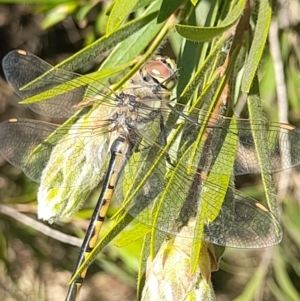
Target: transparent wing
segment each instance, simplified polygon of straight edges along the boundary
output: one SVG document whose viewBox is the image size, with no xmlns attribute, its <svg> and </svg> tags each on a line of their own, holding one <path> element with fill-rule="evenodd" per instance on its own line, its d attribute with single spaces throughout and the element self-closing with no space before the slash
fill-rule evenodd
<svg viewBox="0 0 300 301">
<path fill-rule="evenodd" d="M 42 172 L 48 161 L 53 148 L 53 144 L 44 142 L 49 135 L 57 129 L 57 125 L 39 121 L 26 119 L 12 120 L 6 121 L 0 124 L 0 152 L 8 162 L 22 169 L 27 176 L 35 182 L 39 182 Z M 33 154 L 34 149 L 41 144 L 40 150 L 37 153 Z"/>
<path fill-rule="evenodd" d="M 0 152 L 7 161 L 21 168 L 28 177 L 35 181 L 40 183 L 38 192 L 39 210 L 38 215 L 44 219 L 48 219 L 52 222 L 63 217 L 70 216 L 78 210 L 91 192 L 99 183 L 105 173 L 106 165 L 110 155 L 109 149 L 111 140 L 110 137 L 111 132 L 104 126 L 105 121 L 98 127 L 101 119 L 93 126 L 82 126 L 85 120 L 78 118 L 76 124 L 67 123 L 60 127 L 44 122 L 26 119 L 12 120 L 7 121 L 0 124 L 0 138 L 2 142 L 0 145 Z M 45 205 L 49 203 L 52 205 L 51 210 Z"/>
<path fill-rule="evenodd" d="M 257 121 L 251 124 L 249 120 L 236 118 L 237 125 L 237 129 L 231 125 L 231 119 L 223 116 L 209 115 L 203 110 L 197 110 L 197 116 L 194 122 L 189 116 L 178 126 L 178 116 L 173 112 L 173 117 L 176 121 L 169 122 L 165 130 L 169 139 L 173 139 L 170 143 L 176 143 L 177 149 L 186 149 L 192 144 L 199 140 L 197 147 L 193 150 L 197 159 L 197 154 L 204 152 L 207 157 L 204 163 L 193 161 L 193 157 L 186 159 L 186 164 L 206 170 L 207 166 L 207 162 L 213 162 L 218 156 L 222 142 L 226 139 L 228 144 L 233 146 L 226 152 L 230 158 L 233 154 L 236 158 L 233 172 L 236 176 L 251 173 L 260 173 L 261 170 L 254 141 L 254 133 L 264 130 L 267 134 L 267 144 L 271 162 L 270 171 L 274 172 L 300 165 L 300 130 L 292 125 L 274 122 L 270 123 L 263 121 Z M 199 138 L 200 129 L 202 125 L 208 119 L 210 124 L 214 124 L 207 126 L 203 136 Z M 174 128 L 180 128 L 180 138 L 176 137 L 172 138 L 172 132 L 174 132 Z M 258 145 L 265 145 L 266 141 L 258 141 Z M 223 174 L 226 169 L 220 168 L 218 173 Z M 226 158 L 223 162 L 223 167 L 228 164 Z M 174 158 L 179 157 L 175 150 Z M 235 147 L 236 138 L 239 146 Z M 207 144 L 206 135 L 210 141 Z M 169 153 L 172 157 L 172 148 Z M 199 119 L 203 120 L 201 122 L 195 121 Z"/>
<path fill-rule="evenodd" d="M 227 192 L 227 194 L 219 214 L 214 222 L 208 222 L 205 224 L 204 235 L 205 240 L 218 245 L 229 246 L 241 248 L 262 248 L 278 244 L 282 238 L 282 231 L 280 223 L 272 213 L 264 206 L 255 200 L 230 187 Z M 211 206 L 213 206 L 213 199 L 215 194 L 220 192 L 216 188 L 211 189 L 212 195 Z"/>
<path fill-rule="evenodd" d="M 1 138 L 0 151 L 1 155 L 10 163 L 22 169 L 27 176 L 34 181 L 40 182 L 42 173 L 50 159 L 52 160 L 52 173 L 56 176 L 61 172 L 63 167 L 61 161 L 67 161 L 70 166 L 74 166 L 77 164 L 92 163 L 91 178 L 94 173 L 99 173 L 100 166 L 104 160 L 98 153 L 99 149 L 103 149 L 103 136 L 107 137 L 110 132 L 110 122 L 107 118 L 111 115 L 110 111 L 114 108 L 104 106 L 100 106 L 90 113 L 77 114 L 76 116 L 60 126 L 55 124 L 29 119 L 11 119 L 0 124 L 0 140 Z M 60 182 L 52 183 L 45 181 L 43 185 L 51 187 L 66 187 L 65 182 Z M 87 177 L 82 184 L 83 185 L 91 179 Z M 76 182 L 71 185 L 75 186 L 80 186 L 81 184 Z M 48 169 L 51 168 L 51 163 Z"/>
<path fill-rule="evenodd" d="M 202 174 L 194 170 L 190 170 L 181 164 L 170 166 L 163 157 L 157 157 L 161 152 L 153 147 L 147 154 L 137 154 L 131 159 L 136 160 L 134 164 L 128 164 L 125 168 L 121 183 L 118 187 L 115 196 L 122 206 L 123 210 L 127 211 L 136 219 L 142 223 L 161 232 L 178 235 L 181 228 L 188 224 L 191 219 L 197 220 L 198 227 L 192 229 L 188 236 L 199 240 L 203 237 L 210 242 L 219 245 L 244 248 L 260 248 L 277 244 L 282 240 L 282 230 L 280 224 L 276 218 L 266 207 L 230 186 L 226 190 L 219 185 L 210 182 L 204 178 Z M 151 160 L 141 160 L 144 156 L 150 158 L 152 156 Z"/>
<path fill-rule="evenodd" d="M 8 53 L 4 58 L 2 64 L 5 76 L 17 95 L 24 99 L 34 96 L 57 87 L 57 91 L 59 95 L 53 95 L 53 91 L 48 95 L 49 99 L 40 103 L 29 104 L 28 107 L 35 112 L 41 115 L 56 118 L 68 118 L 76 112 L 76 105 L 82 101 L 85 97 L 87 84 L 80 80 L 81 75 L 65 70 L 56 68 L 34 55 L 30 53 L 20 50 L 16 50 Z M 64 86 L 66 91 L 61 91 L 60 85 L 69 82 L 69 87 Z M 98 96 L 103 94 L 98 90 L 97 92 Z M 35 80 L 34 84 L 26 85 Z"/>
<path fill-rule="evenodd" d="M 168 135 L 169 139 L 164 150 L 156 144 L 130 159 L 135 161 L 127 165 L 123 178 L 123 182 L 116 194 L 119 201 L 123 200 L 123 207 L 138 220 L 145 224 L 164 232 L 177 234 L 193 217 L 197 220 L 197 226 L 189 236 L 200 240 L 204 236 L 206 240 L 216 244 L 233 247 L 256 248 L 265 247 L 279 243 L 282 237 L 281 227 L 275 216 L 268 208 L 238 191 L 229 185 L 226 191 L 221 185 L 224 180 L 224 175 L 229 175 L 233 172 L 240 174 L 251 172 L 259 172 L 259 165 L 253 141 L 253 130 L 268 130 L 268 145 L 272 160 L 272 170 L 278 170 L 299 162 L 299 154 L 295 149 L 299 135 L 299 130 L 291 126 L 273 123 L 269 125 L 261 122 L 251 126 L 248 120 L 239 120 L 237 128 L 227 122 L 215 122 L 215 127 L 209 128 L 203 140 L 198 142 L 199 125 L 186 121 L 182 129 L 184 134 L 180 137 L 183 143 L 172 141 L 172 135 Z M 218 175 L 213 183 L 207 180 L 210 169 L 217 159 L 219 168 L 212 171 Z M 179 154 L 176 161 L 170 140 L 175 143 Z M 237 156 L 234 165 L 234 172 L 230 166 L 230 159 Z M 225 137 L 227 145 L 225 151 L 221 150 Z M 171 160 L 171 164 L 166 162 L 167 153 Z M 219 154 L 223 152 L 220 160 Z"/>
<path fill-rule="evenodd" d="M 60 140 L 62 135 L 68 135 L 68 139 L 74 139 L 79 135 L 83 135 L 83 133 L 89 133 L 91 139 L 95 140 L 104 132 L 107 125 L 99 125 L 100 119 L 96 125 L 95 122 L 96 118 L 90 117 L 85 120 L 88 125 L 83 125 L 80 132 L 75 130 L 81 125 L 73 125 L 73 131 L 70 131 L 70 126 L 63 126 L 55 139 L 55 143 L 50 143 L 44 140 L 59 126 L 33 120 L 15 120 L 3 122 L 0 126 L 0 137 L 1 139 L 0 152 L 10 163 L 22 169 L 26 175 L 37 182 L 42 171 L 36 172 L 38 165 L 40 170 L 44 168 L 53 148 Z M 300 130 L 289 125 L 289 130 L 285 129 L 286 125 L 277 123 L 270 123 L 268 130 L 269 151 L 271 155 L 272 171 L 276 171 L 292 167 L 298 165 L 300 161 Z M 239 140 L 239 146 L 237 150 L 232 146 L 232 153 L 228 153 L 228 157 L 236 153 L 236 159 L 233 174 L 240 175 L 250 173 L 260 173 L 260 168 L 253 140 L 252 131 L 248 120 L 243 120 L 238 134 Z M 231 132 L 230 128 L 219 128 L 212 129 L 218 137 L 220 134 L 237 135 Z M 209 155 L 213 158 L 217 157 L 219 149 L 217 140 L 211 147 Z M 32 160 L 26 159 L 40 143 L 44 145 L 35 152 L 36 159 Z M 168 153 L 172 161 L 176 161 L 177 158 L 170 153 Z M 74 160 L 76 160 L 77 153 L 74 149 Z M 223 174 L 225 169 L 220 169 L 219 173 Z M 223 166 L 229 164 L 224 159 Z M 149 137 L 149 132 L 142 135 Z M 203 169 L 207 166 L 203 164 L 200 168 Z M 196 167 L 196 161 L 191 165 Z M 151 146 L 151 141 L 146 144 Z M 102 144 L 100 138 L 98 144 Z M 199 148 L 198 152 L 202 152 L 201 148 Z M 191 164 L 191 162 L 186 162 L 186 164 Z M 63 144 L 60 149 L 63 150 Z M 87 143 L 87 138 L 84 143 Z"/>
</svg>

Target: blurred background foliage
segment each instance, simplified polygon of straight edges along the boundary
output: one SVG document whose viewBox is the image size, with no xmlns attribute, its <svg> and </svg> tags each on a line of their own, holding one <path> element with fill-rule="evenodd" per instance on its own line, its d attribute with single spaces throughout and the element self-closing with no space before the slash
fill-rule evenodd
<svg viewBox="0 0 300 301">
<path fill-rule="evenodd" d="M 31 182 L 17 169 L 13 167 L 0 156 L 0 204 L 7 207 L 1 207 L 0 218 L 0 300 L 6 301 L 15 300 L 64 300 L 66 289 L 79 249 L 81 241 L 75 237 L 82 238 L 100 189 L 95 190 L 82 210 L 70 220 L 50 225 L 36 222 L 36 195 L 37 185 Z M 217 300 L 300 300 L 300 176 L 298 168 L 277 173 L 278 197 L 284 234 L 283 240 L 280 245 L 262 250 L 242 250 L 227 248 L 220 264 L 220 270 L 213 273 L 212 277 Z M 69 1 L 45 0 L 38 1 L 8 1 L 0 1 L 0 58 L 12 49 L 24 49 L 37 55 L 52 64 L 57 64 L 102 37 L 106 31 L 108 15 L 112 8 L 112 1 Z M 273 2 L 273 17 L 268 44 L 264 52 L 259 68 L 260 91 L 267 118 L 274 121 L 288 122 L 300 128 L 300 79 L 299 75 L 300 61 L 300 0 L 278 0 Z M 135 242 L 126 247 L 118 248 L 111 244 L 107 246 L 89 270 L 82 292 L 82 300 L 101 300 L 106 301 L 135 300 L 136 288 L 135 287 L 141 242 Z M 34 117 L 34 113 L 17 104 L 18 100 L 1 75 L 0 82 L 0 121 L 15 117 Z M 249 175 L 236 178 L 237 187 L 258 200 L 264 200 L 263 186 L 258 175 Z M 167 39 L 160 48 L 158 52 L 176 59 L 179 55 L 182 41 L 176 35 L 175 31 L 171 30 Z M 198 2 L 193 23 L 201 26 L 205 25 L 205 17 L 211 5 L 216 5 L 217 1 L 202 1 Z M 99 55 L 95 61 L 80 69 L 80 73 L 93 72 L 110 52 L 108 51 Z M 142 15 L 144 6 L 151 1 L 142 0 L 138 9 L 128 17 L 132 20 Z M 110 209 L 109 216 L 113 214 L 117 208 L 113 203 Z M 105 230 L 112 226 L 108 218 L 105 223 Z M 185 80 L 182 79 L 179 89 L 183 89 Z M 186 9 L 191 8 L 189 2 L 185 2 Z M 187 71 L 191 66 L 179 66 Z M 196 48 L 201 44 L 190 43 Z M 183 1 L 175 1 L 179 6 Z M 193 55 L 189 63 L 193 65 Z"/>
</svg>

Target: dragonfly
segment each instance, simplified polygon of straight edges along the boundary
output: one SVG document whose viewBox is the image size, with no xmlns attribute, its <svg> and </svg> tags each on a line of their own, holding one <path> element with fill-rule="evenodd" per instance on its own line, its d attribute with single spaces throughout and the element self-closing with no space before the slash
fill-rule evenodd
<svg viewBox="0 0 300 301">
<path fill-rule="evenodd" d="M 7 54 L 3 61 L 3 67 L 6 78 L 16 93 L 24 99 L 43 94 L 48 99 L 27 105 L 30 109 L 42 115 L 53 118 L 71 118 L 61 125 L 28 119 L 11 119 L 0 124 L 0 152 L 7 161 L 23 170 L 30 179 L 40 183 L 38 194 L 38 217 L 51 223 L 73 215 L 83 204 L 92 190 L 101 184 L 102 189 L 75 266 L 74 274 L 94 249 L 109 206 L 113 197 L 119 202 L 122 208 L 137 220 L 164 233 L 178 234 L 180 228 L 187 224 L 191 217 L 202 222 L 202 231 L 192 231 L 188 236 L 229 247 L 258 248 L 274 245 L 281 241 L 282 229 L 276 216 L 262 204 L 238 191 L 230 183 L 226 189 L 219 183 L 210 182 L 208 177 L 212 164 L 218 159 L 220 166 L 229 167 L 229 160 L 225 158 L 234 157 L 231 168 L 220 168 L 212 172 L 222 175 L 239 175 L 249 173 L 259 173 L 261 169 L 254 142 L 253 133 L 264 129 L 267 133 L 272 172 L 298 165 L 300 161 L 299 144 L 300 130 L 291 125 L 261 121 L 254 124 L 245 119 L 232 119 L 219 115 L 210 115 L 208 129 L 200 140 L 199 131 L 207 115 L 206 111 L 196 108 L 192 110 L 171 100 L 171 91 L 178 79 L 178 69 L 172 60 L 160 56 L 145 63 L 121 92 L 109 95 L 97 86 L 92 86 L 83 81 L 81 76 L 66 70 L 53 67 L 34 55 L 22 50 L 16 50 Z M 79 294 L 87 269 L 83 270 L 70 285 L 66 300 L 70 301 L 79 300 Z M 222 140 L 228 147 L 222 151 Z"/>
</svg>

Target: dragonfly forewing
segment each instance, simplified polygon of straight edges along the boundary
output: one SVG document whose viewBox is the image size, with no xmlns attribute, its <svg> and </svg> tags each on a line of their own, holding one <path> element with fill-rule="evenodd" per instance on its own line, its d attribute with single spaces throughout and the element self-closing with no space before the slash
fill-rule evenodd
<svg viewBox="0 0 300 301">
<path fill-rule="evenodd" d="M 261 167 L 258 158 L 253 136 L 255 132 L 265 131 L 267 134 L 267 145 L 271 163 L 270 172 L 276 172 L 299 165 L 300 161 L 299 142 L 300 130 L 292 125 L 273 122 L 269 123 L 266 121 L 256 121 L 251 124 L 250 120 L 236 118 L 237 122 L 236 127 L 231 124 L 231 119 L 223 116 L 209 116 L 210 121 L 212 118 L 214 126 L 208 126 L 206 134 L 199 138 L 199 130 L 202 124 L 197 122 L 193 123 L 185 120 L 181 127 L 181 136 L 179 146 L 177 146 L 177 157 L 178 152 L 182 154 L 192 144 L 198 141 L 198 145 L 195 145 L 193 153 L 184 163 L 190 166 L 206 170 L 208 161 L 214 162 L 218 156 L 222 145 L 223 140 L 227 139 L 227 144 L 233 146 L 226 151 L 229 157 L 236 156 L 234 168 L 228 171 L 235 175 L 242 175 L 252 173 L 261 173 Z M 207 160 L 199 165 L 196 154 L 205 152 Z M 220 174 L 228 174 L 225 168 L 221 168 L 216 172 Z M 174 121 L 166 132 L 170 132 L 175 123 Z M 199 111 L 199 115 L 205 116 L 206 112 Z M 228 164 L 225 156 L 223 167 Z M 238 139 L 238 146 L 235 148 L 235 140 Z M 209 134 L 209 146 L 206 139 Z"/>
<path fill-rule="evenodd" d="M 5 57 L 2 64 L 5 76 L 17 95 L 24 99 L 39 94 L 63 83 L 79 78 L 80 75 L 61 69 L 54 68 L 49 64 L 30 53 L 19 50 L 8 53 Z M 29 108 L 41 115 L 56 118 L 68 118 L 76 112 L 74 106 L 82 101 L 86 87 L 83 86 L 57 96 L 52 96 L 46 103 L 37 103 L 28 105 Z M 28 84 L 42 76 L 43 74 L 44 76 L 41 80 L 37 81 L 32 85 L 25 86 Z"/>
</svg>

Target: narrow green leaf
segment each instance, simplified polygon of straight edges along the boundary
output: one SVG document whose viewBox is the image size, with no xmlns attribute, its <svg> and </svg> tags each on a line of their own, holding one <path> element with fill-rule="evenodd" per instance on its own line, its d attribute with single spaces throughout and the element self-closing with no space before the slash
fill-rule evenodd
<svg viewBox="0 0 300 301">
<path fill-rule="evenodd" d="M 266 272 L 263 266 L 259 266 L 255 271 L 251 278 L 248 282 L 246 286 L 243 291 L 237 298 L 233 299 L 233 301 L 250 301 L 255 300 L 255 296 L 258 291 L 259 291 L 261 286 L 264 285 L 265 273 Z"/>
<path fill-rule="evenodd" d="M 205 221 L 212 222 L 216 219 L 219 214 L 227 192 L 228 186 L 230 185 L 232 174 L 235 158 L 235 152 L 232 150 L 237 148 L 237 132 L 238 132 L 235 118 L 232 118 L 231 123 L 231 133 L 223 137 L 219 137 L 221 146 L 219 154 L 207 178 L 204 182 L 204 188 L 201 194 L 201 200 L 199 204 L 197 212 L 199 216 L 196 217 L 195 233 L 201 233 L 201 237 L 203 234 Z M 191 271 L 194 273 L 198 265 L 198 261 L 200 257 L 201 247 L 201 243 L 195 238 L 192 245 L 191 260 Z M 218 190 L 218 193 L 211 189 L 210 186 L 205 184 L 206 180 L 209 183 L 215 183 L 223 189 Z M 225 161 L 227 164 L 223 165 Z"/>
<path fill-rule="evenodd" d="M 291 201 L 290 201 L 286 203 L 284 214 L 282 216 L 282 220 L 286 230 L 286 232 L 290 237 L 294 244 L 300 249 L 300 238 L 299 234 L 300 230 L 299 211 L 299 209 L 297 205 Z"/>
<path fill-rule="evenodd" d="M 190 0 L 193 5 L 196 6 L 199 1 L 200 0 Z"/>
<path fill-rule="evenodd" d="M 273 265 L 275 278 L 278 284 L 283 291 L 288 297 L 288 300 L 292 301 L 296 301 L 300 300 L 300 295 L 293 283 L 288 273 L 287 267 L 283 259 L 283 257 L 279 252 L 279 248 L 276 248 L 276 253 L 273 258 L 274 263 Z"/>
<path fill-rule="evenodd" d="M 81 274 L 83 270 L 87 268 L 96 258 L 98 255 L 103 249 L 109 243 L 123 231 L 125 227 L 129 225 L 132 221 L 133 217 L 128 214 L 124 213 L 122 217 L 118 219 L 118 220 L 110 230 L 106 233 L 103 236 L 92 251 L 86 258 L 86 259 L 74 274 L 71 280 L 70 279 L 70 283 L 73 282 L 76 277 Z"/>
<path fill-rule="evenodd" d="M 90 84 L 104 79 L 110 77 L 114 74 L 120 72 L 129 67 L 130 64 L 127 64 L 114 69 L 108 69 L 91 73 L 86 75 L 81 76 L 56 86 L 53 88 L 32 96 L 20 102 L 20 104 L 29 104 L 34 103 L 41 102 L 73 90 L 80 87 L 89 85 Z M 37 82 L 45 80 L 45 76 L 50 73 L 46 71 L 46 73 L 36 79 L 23 87 L 19 90 L 26 90 L 26 88 Z M 55 69 L 51 68 L 50 71 L 55 72 Z M 85 96 L 88 97 L 88 95 Z M 100 89 L 99 92 L 100 94 Z"/>
<path fill-rule="evenodd" d="M 115 30 L 119 28 L 121 24 L 125 21 L 128 16 L 132 11 L 138 2 L 138 0 L 116 0 L 111 11 L 108 19 L 107 24 L 106 34 L 108 35 L 112 34 Z"/>
<path fill-rule="evenodd" d="M 222 145 L 220 152 L 206 180 L 212 183 L 216 183 L 220 186 L 226 190 L 230 184 L 233 170 L 237 145 L 238 130 L 236 120 L 233 116 L 230 123 L 230 133 L 227 133 L 225 140 L 223 142 L 224 137 L 220 137 L 220 142 Z M 218 200 L 214 199 L 214 207 L 215 211 L 211 210 L 209 212 L 211 213 L 206 216 L 211 223 L 218 215 L 222 205 L 223 200 L 221 199 Z M 203 195 L 204 200 L 211 202 L 209 190 L 206 190 Z M 224 199 L 225 195 L 218 195 Z M 226 166 L 224 166 L 224 162 L 227 162 Z"/>
<path fill-rule="evenodd" d="M 123 247 L 143 237 L 148 234 L 151 230 L 152 229 L 148 226 L 144 224 L 137 222 L 128 230 L 125 230 L 120 233 L 115 241 L 115 245 L 118 247 Z"/>
<path fill-rule="evenodd" d="M 273 280 L 269 280 L 267 284 L 268 284 L 268 287 L 270 290 L 275 299 L 275 300 L 280 301 L 285 301 L 289 299 L 287 295 L 280 289 L 277 283 L 272 279 Z"/>
<path fill-rule="evenodd" d="M 147 235 L 144 239 L 143 245 L 142 247 L 140 263 L 138 275 L 137 290 L 138 301 L 139 300 L 141 300 L 143 289 L 145 284 L 146 272 L 147 266 L 147 262 L 150 257 L 150 235 Z"/>
<path fill-rule="evenodd" d="M 90 2 L 92 3 L 87 3 L 84 5 L 78 8 L 78 11 L 76 13 L 76 20 L 81 21 L 85 19 L 83 18 L 86 18 L 88 14 L 96 4 L 95 2 Z"/>
<path fill-rule="evenodd" d="M 135 11 L 143 7 L 145 7 L 149 5 L 155 1 L 151 0 L 139 0 L 136 5 L 134 9 L 134 11 Z"/>
<path fill-rule="evenodd" d="M 209 68 L 212 68 L 212 65 L 220 53 L 224 43 L 227 41 L 226 37 L 222 37 L 214 46 L 214 47 L 210 52 L 203 63 L 199 66 L 195 73 L 190 79 L 188 83 L 185 87 L 180 96 L 179 102 L 185 104 L 186 104 L 195 91 L 197 87 L 202 87 L 203 84 L 205 80 L 208 81 L 212 81 L 215 79 L 211 78 L 207 78 L 207 75 Z M 203 94 L 206 92 L 202 91 L 201 93 Z M 209 91 L 209 88 L 205 90 Z"/>
<path fill-rule="evenodd" d="M 164 24 L 157 24 L 157 20 L 153 17 L 150 21 L 149 19 L 148 22 L 144 27 L 139 29 L 134 32 L 115 47 L 107 58 L 100 67 L 99 70 L 105 69 L 109 69 L 134 59 L 143 51 L 156 36 L 161 29 Z M 147 15 L 157 14 L 160 5 L 160 1 L 156 1 L 149 7 L 145 13 Z"/>
<path fill-rule="evenodd" d="M 241 86 L 241 92 L 249 93 L 250 90 L 261 59 L 267 38 L 271 21 L 272 11 L 271 2 L 268 0 L 262 0 L 257 2 L 259 6 L 257 22 L 255 29 L 254 35 L 249 54 L 248 58 L 244 67 L 244 72 L 242 81 Z"/>
<path fill-rule="evenodd" d="M 259 95 L 258 88 L 258 83 L 256 78 L 255 81 L 252 85 L 250 92 L 247 103 L 249 111 L 250 124 L 253 129 L 253 137 L 258 160 L 260 165 L 262 181 L 264 186 L 266 198 L 269 209 L 274 215 L 277 219 L 279 217 L 278 208 L 276 200 L 276 191 L 274 179 L 271 167 L 270 148 L 268 145 L 268 137 L 267 126 L 263 126 L 264 124 L 263 120 L 264 120 L 263 112 L 261 104 L 261 99 Z"/>
<path fill-rule="evenodd" d="M 242 14 L 245 6 L 245 0 L 239 0 L 237 4 L 235 5 L 233 9 L 227 16 L 220 24 L 219 26 L 213 27 L 200 27 L 177 24 L 176 23 L 175 27 L 178 33 L 182 36 L 189 40 L 196 42 L 203 42 L 212 40 L 215 37 L 220 35 L 236 23 Z"/>
<path fill-rule="evenodd" d="M 67 3 L 59 5 L 58 5 L 48 11 L 44 18 L 42 22 L 42 29 L 45 30 L 50 28 L 51 27 L 64 20 L 70 15 L 74 12 L 77 7 L 77 3 L 73 2 L 69 2 L 71 3 Z"/>
<path fill-rule="evenodd" d="M 84 48 L 80 51 L 75 54 L 59 64 L 55 66 L 61 68 L 73 71 L 78 69 L 91 62 L 97 58 L 100 54 L 112 48 L 133 34 L 147 24 L 157 16 L 157 12 L 153 12 L 139 18 L 127 23 L 127 24 L 118 30 L 107 36 L 105 36 Z"/>
<path fill-rule="evenodd" d="M 6 262 L 7 262 L 7 241 L 5 237 L 1 232 L 0 235 L 0 260 Z"/>
<path fill-rule="evenodd" d="M 175 0 L 171 1 L 167 0 L 163 0 L 161 7 L 159 11 L 159 14 L 157 19 L 158 23 L 160 23 L 167 20 L 170 16 L 173 12 L 174 13 L 177 8 L 185 1 L 181 0 Z"/>
</svg>

